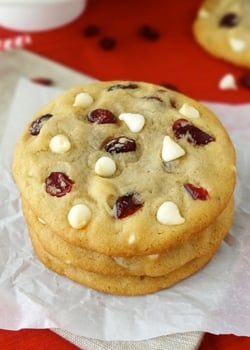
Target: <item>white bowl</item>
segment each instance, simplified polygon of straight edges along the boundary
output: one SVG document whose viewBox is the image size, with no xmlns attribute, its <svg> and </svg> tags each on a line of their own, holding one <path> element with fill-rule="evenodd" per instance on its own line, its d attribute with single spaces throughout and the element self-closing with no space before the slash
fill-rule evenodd
<svg viewBox="0 0 250 350">
<path fill-rule="evenodd" d="M 0 25 L 9 29 L 21 31 L 39 31 L 55 29 L 71 22 L 81 15 L 85 8 L 87 1 L 85 0 L 0 0 Z"/>
</svg>

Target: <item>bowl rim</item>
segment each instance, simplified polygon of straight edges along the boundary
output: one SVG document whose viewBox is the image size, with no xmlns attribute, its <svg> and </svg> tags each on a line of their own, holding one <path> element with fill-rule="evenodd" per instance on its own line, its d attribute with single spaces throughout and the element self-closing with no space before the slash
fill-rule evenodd
<svg viewBox="0 0 250 350">
<path fill-rule="evenodd" d="M 0 7 L 3 6 L 7 7 L 7 6 L 11 7 L 12 6 L 26 6 L 45 5 L 54 5 L 64 3 L 70 3 L 71 0 L 36 0 L 34 3 L 34 0 L 0 0 Z M 86 0 L 74 0 L 75 3 L 81 3 L 85 1 Z M 71 3 L 72 5 L 72 2 Z"/>
</svg>

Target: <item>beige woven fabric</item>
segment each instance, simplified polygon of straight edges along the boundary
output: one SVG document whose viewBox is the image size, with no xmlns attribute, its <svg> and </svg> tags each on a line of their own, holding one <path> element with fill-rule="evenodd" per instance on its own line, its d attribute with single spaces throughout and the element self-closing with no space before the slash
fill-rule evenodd
<svg viewBox="0 0 250 350">
<path fill-rule="evenodd" d="M 88 350 L 194 350 L 198 349 L 200 343 L 202 339 L 203 333 L 197 332 L 182 333 L 159 337 L 151 339 L 140 341 L 104 341 L 87 338 L 75 335 L 67 331 L 59 329 L 51 329 L 56 333 L 69 341 L 77 346 L 81 349 Z"/>
</svg>

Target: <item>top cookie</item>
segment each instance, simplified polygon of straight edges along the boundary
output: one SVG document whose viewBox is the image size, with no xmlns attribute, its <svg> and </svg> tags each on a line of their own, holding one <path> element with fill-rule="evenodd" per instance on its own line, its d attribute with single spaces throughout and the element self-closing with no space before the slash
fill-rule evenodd
<svg viewBox="0 0 250 350">
<path fill-rule="evenodd" d="M 230 62 L 237 65 L 249 68 L 250 66 L 250 4 L 249 0 L 205 0 L 202 4 L 197 14 L 197 16 L 193 24 L 193 29 L 194 35 L 198 43 L 207 51 L 212 55 Z"/>
<path fill-rule="evenodd" d="M 31 207 L 37 218 L 65 240 L 75 245 L 108 255 L 117 256 L 129 256 L 158 253 L 188 240 L 210 225 L 224 209 L 232 196 L 235 184 L 235 155 L 234 148 L 226 131 L 220 122 L 212 112 L 197 102 L 181 94 L 159 86 L 138 82 L 113 81 L 94 83 L 73 88 L 61 95 L 37 112 L 25 130 L 15 150 L 13 165 L 13 173 L 23 198 Z"/>
</svg>

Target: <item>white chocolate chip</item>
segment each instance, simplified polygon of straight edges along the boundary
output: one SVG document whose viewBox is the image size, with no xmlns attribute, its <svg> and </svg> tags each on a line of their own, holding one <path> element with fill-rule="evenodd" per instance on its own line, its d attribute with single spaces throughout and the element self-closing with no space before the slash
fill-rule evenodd
<svg viewBox="0 0 250 350">
<path fill-rule="evenodd" d="M 210 12 L 206 9 L 205 8 L 201 8 L 198 13 L 198 17 L 204 19 L 208 18 L 210 16 Z"/>
<path fill-rule="evenodd" d="M 105 156 L 103 156 L 97 160 L 95 166 L 95 170 L 96 174 L 105 177 L 109 177 L 113 175 L 116 171 L 116 165 L 113 159 L 109 157 Z"/>
<path fill-rule="evenodd" d="M 224 75 L 219 82 L 219 88 L 223 90 L 232 89 L 234 90 L 237 89 L 237 85 L 234 76 L 232 74 L 228 73 L 229 74 Z"/>
<path fill-rule="evenodd" d="M 147 256 L 148 259 L 153 261 L 158 259 L 159 258 L 159 254 L 152 254 Z"/>
<path fill-rule="evenodd" d="M 180 113 L 185 116 L 189 118 L 199 118 L 200 116 L 200 114 L 198 110 L 194 107 L 186 103 L 185 102 L 179 110 Z"/>
<path fill-rule="evenodd" d="M 128 267 L 128 263 L 126 258 L 118 257 L 112 257 L 112 258 L 115 262 L 116 264 L 125 268 L 126 268 Z"/>
<path fill-rule="evenodd" d="M 130 130 L 135 133 L 140 132 L 143 128 L 145 123 L 145 119 L 143 115 L 139 114 L 131 113 L 122 113 L 119 115 L 119 119 L 125 122 Z"/>
<path fill-rule="evenodd" d="M 59 154 L 66 153 L 71 148 L 71 144 L 69 140 L 65 135 L 60 134 L 53 137 L 51 138 L 49 146 L 51 151 L 55 153 L 61 153 Z"/>
<path fill-rule="evenodd" d="M 90 106 L 93 102 L 93 100 L 92 96 L 85 92 L 83 92 L 76 95 L 75 100 L 73 106 L 76 107 L 81 107 L 86 108 Z"/>
<path fill-rule="evenodd" d="M 182 224 L 185 222 L 185 218 L 183 218 L 180 214 L 179 210 L 177 206 L 174 202 L 169 201 L 165 201 L 167 202 L 162 203 L 157 212 L 157 220 L 162 224 L 169 225 L 173 225 Z"/>
<path fill-rule="evenodd" d="M 68 214 L 68 219 L 69 223 L 73 228 L 78 229 L 82 228 L 86 226 L 90 220 L 91 216 L 91 212 L 88 206 L 84 204 L 76 204 L 78 205 L 74 205 L 70 210 Z"/>
<path fill-rule="evenodd" d="M 168 136 L 165 136 L 163 140 L 162 155 L 162 157 L 163 161 L 167 162 L 178 158 L 184 155 L 185 153 L 184 149 L 172 139 Z"/>
<path fill-rule="evenodd" d="M 38 221 L 42 224 L 45 225 L 46 223 L 42 218 L 38 217 Z"/>
<path fill-rule="evenodd" d="M 136 238 L 135 234 L 130 234 L 129 238 L 128 239 L 128 244 L 133 244 L 135 242 Z"/>
<path fill-rule="evenodd" d="M 241 52 L 245 49 L 246 45 L 246 42 L 244 40 L 235 38 L 229 38 L 229 44 L 233 51 L 237 52 Z"/>
</svg>

